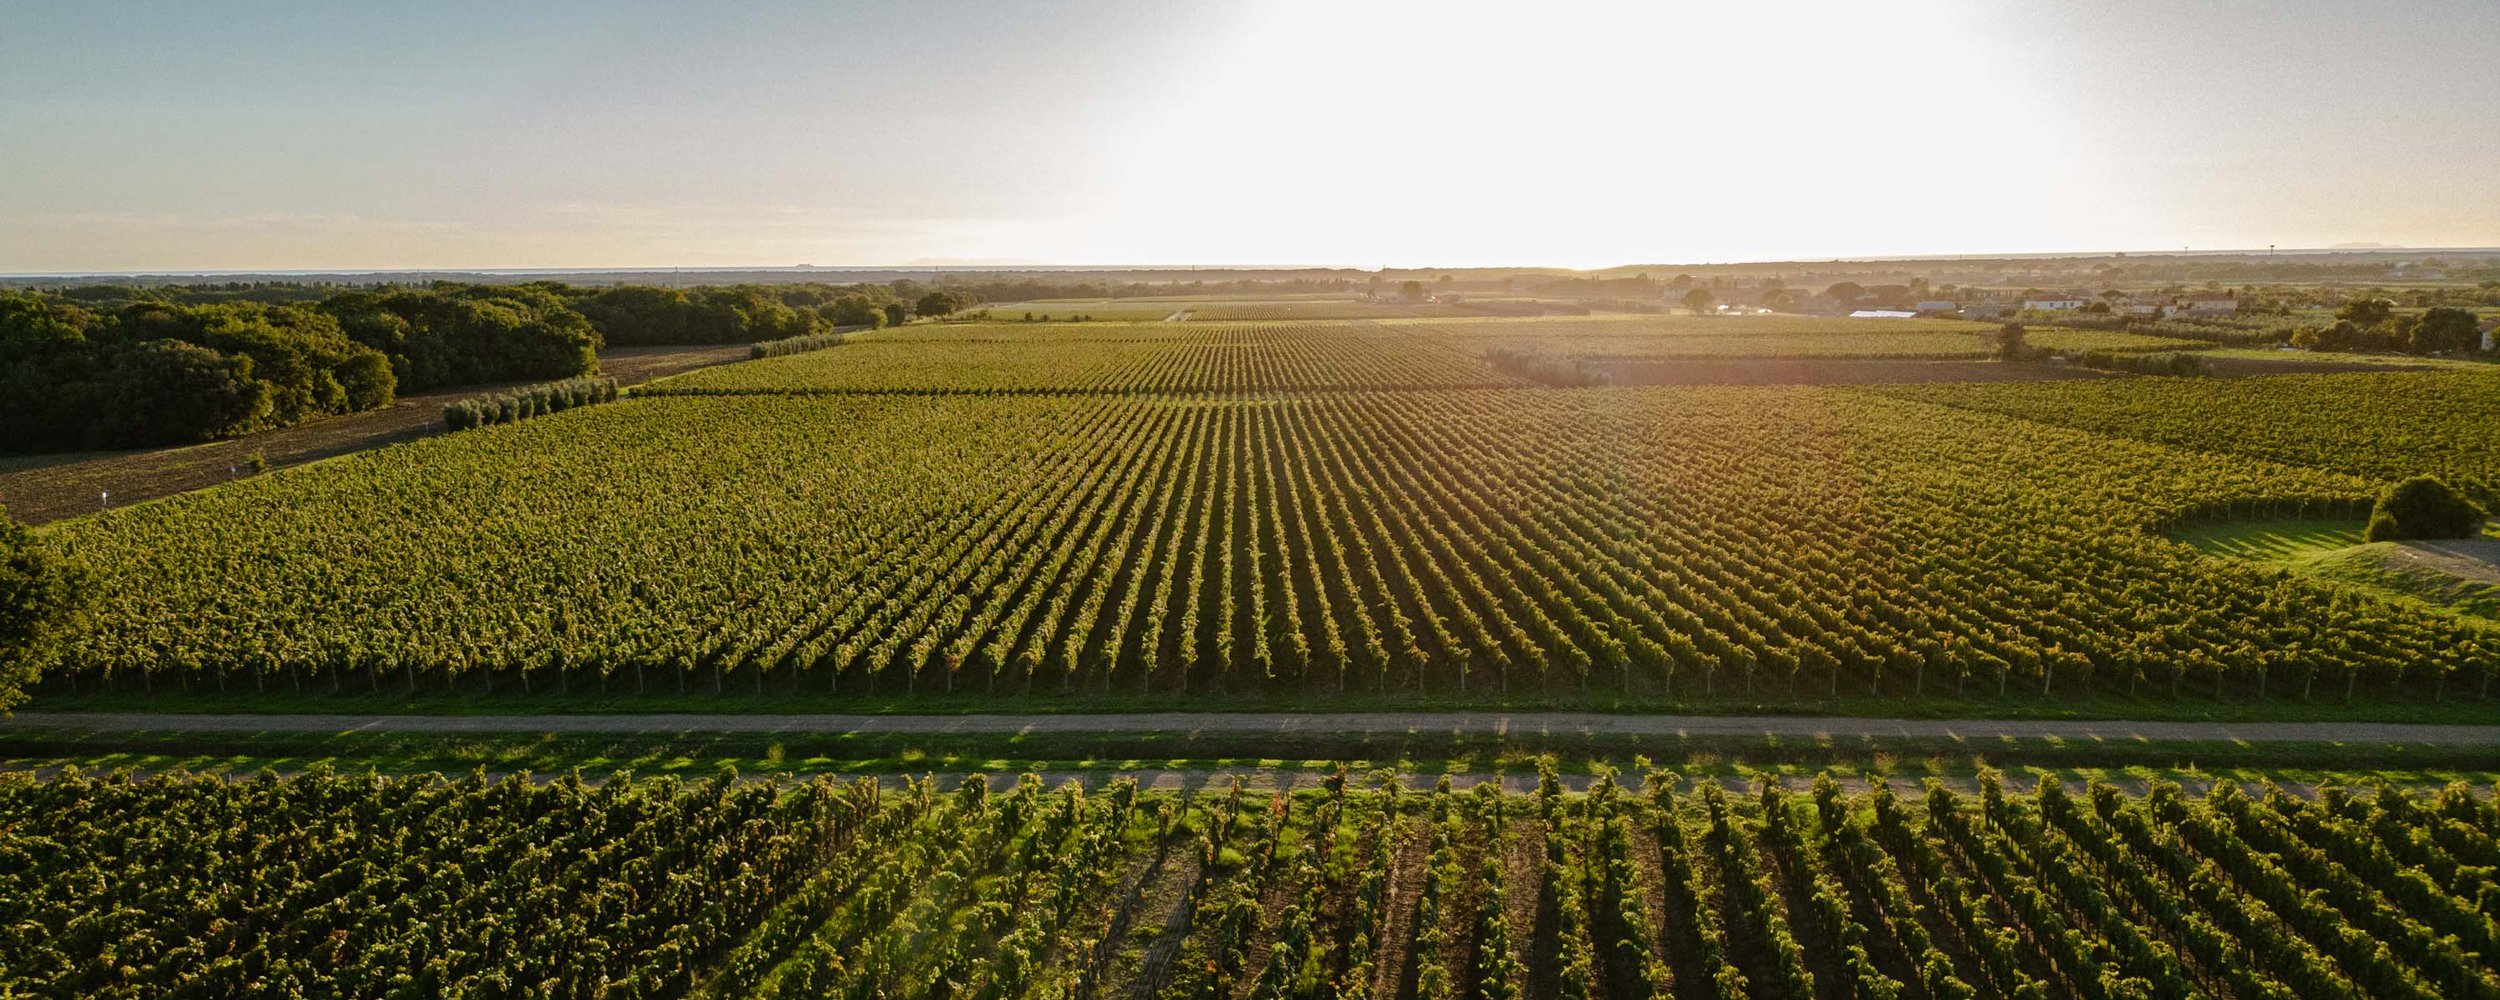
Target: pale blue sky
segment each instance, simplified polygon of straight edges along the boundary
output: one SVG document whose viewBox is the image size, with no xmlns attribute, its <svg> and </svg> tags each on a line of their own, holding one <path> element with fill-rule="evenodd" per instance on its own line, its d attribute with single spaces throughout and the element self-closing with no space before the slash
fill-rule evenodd
<svg viewBox="0 0 2500 1000">
<path fill-rule="evenodd" d="M 0 0 L 0 271 L 295 268 L 878 264 L 939 260 L 1076 263 L 1605 264 L 1913 253 L 2308 246 L 2360 240 L 2430 247 L 2500 244 L 2500 2 L 2455 0 L 2383 3 L 1916 0 L 1882 3 L 1303 3 L 1272 0 L 1092 3 L 434 3 L 80 3 Z"/>
</svg>

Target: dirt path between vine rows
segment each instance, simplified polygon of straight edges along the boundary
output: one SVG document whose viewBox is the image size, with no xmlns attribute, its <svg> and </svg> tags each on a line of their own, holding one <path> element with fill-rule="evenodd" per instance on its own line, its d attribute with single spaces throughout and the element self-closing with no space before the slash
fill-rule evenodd
<svg viewBox="0 0 2500 1000">
<path fill-rule="evenodd" d="M 263 733 L 569 734 L 714 733 L 1001 735 L 1056 733 L 1094 734 L 1386 735 L 1742 737 L 1807 740 L 1911 739 L 1960 741 L 1982 750 L 1988 743 L 2009 740 L 2061 740 L 2112 743 L 2224 742 L 2383 745 L 2500 746 L 2500 726 L 2332 722 L 2221 722 L 1905 719 L 1774 716 L 1688 716 L 1550 712 L 1209 713 L 917 715 L 652 713 L 646 714 L 460 715 L 211 714 L 26 711 L 0 719 L 0 730 L 73 729 L 114 732 Z"/>
</svg>

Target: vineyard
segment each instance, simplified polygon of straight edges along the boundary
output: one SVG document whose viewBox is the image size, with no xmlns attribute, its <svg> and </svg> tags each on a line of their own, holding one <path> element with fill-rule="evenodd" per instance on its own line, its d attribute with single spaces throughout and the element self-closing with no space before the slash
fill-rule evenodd
<svg viewBox="0 0 2500 1000">
<path fill-rule="evenodd" d="M 1990 358 L 1995 353 L 1994 326 L 1955 320 L 1802 320 L 1797 317 L 1660 317 L 1599 317 L 1520 321 L 1386 324 L 1389 328 L 1452 344 L 1476 354 L 1500 350 L 1526 350 L 1601 361 L 1652 361 L 1688 359 L 1884 358 L 1950 360 Z M 2151 352 L 2203 346 L 2197 342 L 2119 332 L 2043 329 L 2028 336 L 2034 346 L 2057 351 Z"/>
<path fill-rule="evenodd" d="M 973 323 L 905 328 L 852 336 L 838 353 L 783 356 L 676 377 L 643 390 L 657 394 L 900 392 L 1052 393 L 1221 393 L 1373 389 L 1478 388 L 1526 384 L 1487 359 L 1522 351 L 1596 361 L 1635 361 L 1845 358 L 1972 360 L 1993 356 L 1992 327 L 1956 321 L 1798 321 L 1794 318 L 1615 317 L 1424 324 L 1396 322 L 1200 322 L 1182 323 Z M 2043 330 L 2032 339 L 2039 347 L 2078 351 L 2151 352 L 2196 344 L 2116 332 Z"/>
<path fill-rule="evenodd" d="M 1193 794 L 985 779 L 777 783 L 348 777 L 325 771 L 247 780 L 75 773 L 0 778 L 0 993 L 118 998 L 259 994 L 310 997 L 1187 997 L 1570 998 L 2470 998 L 2500 996 L 2500 807 L 2458 785 L 2434 792 L 2323 787 L 2314 796 L 2220 784 L 2198 797 L 2160 780 L 2141 793 L 2045 780 L 2026 793 L 1984 776 L 1978 793 L 1840 785 L 1735 788 L 1661 773 L 1566 793 L 1548 769 L 1533 794 L 1332 777 L 1293 793 L 1219 789 Z"/>
<path fill-rule="evenodd" d="M 55 683 L 131 690 L 765 692 L 928 694 L 1309 692 L 1487 696 L 1608 690 L 1663 697 L 2112 695 L 2194 699 L 2483 697 L 2496 664 L 2486 632 L 2458 620 L 2204 555 L 2156 532 L 2198 517 L 2356 516 L 2377 487 L 2368 481 L 1842 389 L 1698 388 L 1692 390 L 1321 392 L 1229 396 L 869 394 L 647 398 L 426 441 L 49 528 L 99 574 L 106 597 Z"/>
<path fill-rule="evenodd" d="M 1370 324 L 1194 324 L 956 325 L 933 331 L 915 328 L 880 334 L 836 352 L 823 352 L 711 369 L 665 381 L 645 391 L 663 393 L 990 392 L 1071 392 L 1128 393 L 1485 387 L 1522 384 L 1473 356 L 1414 334 Z"/>
<path fill-rule="evenodd" d="M 2386 482 L 2429 472 L 2478 493 L 2486 505 L 2500 500 L 2500 386 L 2481 372 L 2373 372 L 2324 375 L 2288 375 L 2246 380 L 2151 379 L 2097 380 L 2042 386 L 1936 386 L 1879 390 L 1890 394 L 2210 452 L 2331 470 Z"/>
</svg>

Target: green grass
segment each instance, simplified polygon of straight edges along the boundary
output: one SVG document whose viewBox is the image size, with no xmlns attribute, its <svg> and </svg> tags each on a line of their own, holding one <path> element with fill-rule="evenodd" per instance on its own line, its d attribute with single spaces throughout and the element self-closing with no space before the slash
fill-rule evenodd
<svg viewBox="0 0 2500 1000">
<path fill-rule="evenodd" d="M 2363 521 L 2291 520 L 2204 525 L 2176 533 L 2173 537 L 2203 551 L 2285 570 L 2366 592 L 2383 599 L 2475 620 L 2500 621 L 2500 585 L 2464 579 L 2428 569 L 2400 566 L 2393 558 L 2401 553 L 2401 542 L 2366 543 Z M 2500 522 L 2486 526 L 2485 538 L 2500 539 Z"/>
<path fill-rule="evenodd" d="M 2457 577 L 2430 569 L 2401 565 L 2399 543 L 2385 542 L 2364 545 L 2319 556 L 2311 564 L 2318 575 L 2397 596 L 2401 598 L 2467 616 L 2500 621 L 2500 585 Z"/>
<path fill-rule="evenodd" d="M 2363 544 L 2365 522 L 2354 520 L 2286 520 L 2257 522 L 2233 522 L 2194 526 L 2172 536 L 2201 550 L 2238 559 L 2293 566 L 2328 552 Z"/>
</svg>

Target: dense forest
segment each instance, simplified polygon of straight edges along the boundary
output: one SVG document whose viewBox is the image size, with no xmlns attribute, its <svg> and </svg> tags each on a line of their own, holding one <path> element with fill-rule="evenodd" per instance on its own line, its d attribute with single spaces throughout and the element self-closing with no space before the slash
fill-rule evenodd
<svg viewBox="0 0 2500 1000">
<path fill-rule="evenodd" d="M 576 377 L 597 372 L 597 349 L 608 346 L 750 343 L 902 321 L 914 313 L 939 314 L 979 302 L 980 296 L 959 291 L 926 292 L 915 284 L 740 286 L 683 289 L 625 286 L 585 289 L 538 281 L 524 285 L 338 286 L 255 282 L 149 288 L 99 285 L 0 294 L 0 452 L 49 452 L 193 443 L 288 426 L 308 419 L 387 406 L 400 394 L 463 385 Z"/>
</svg>

